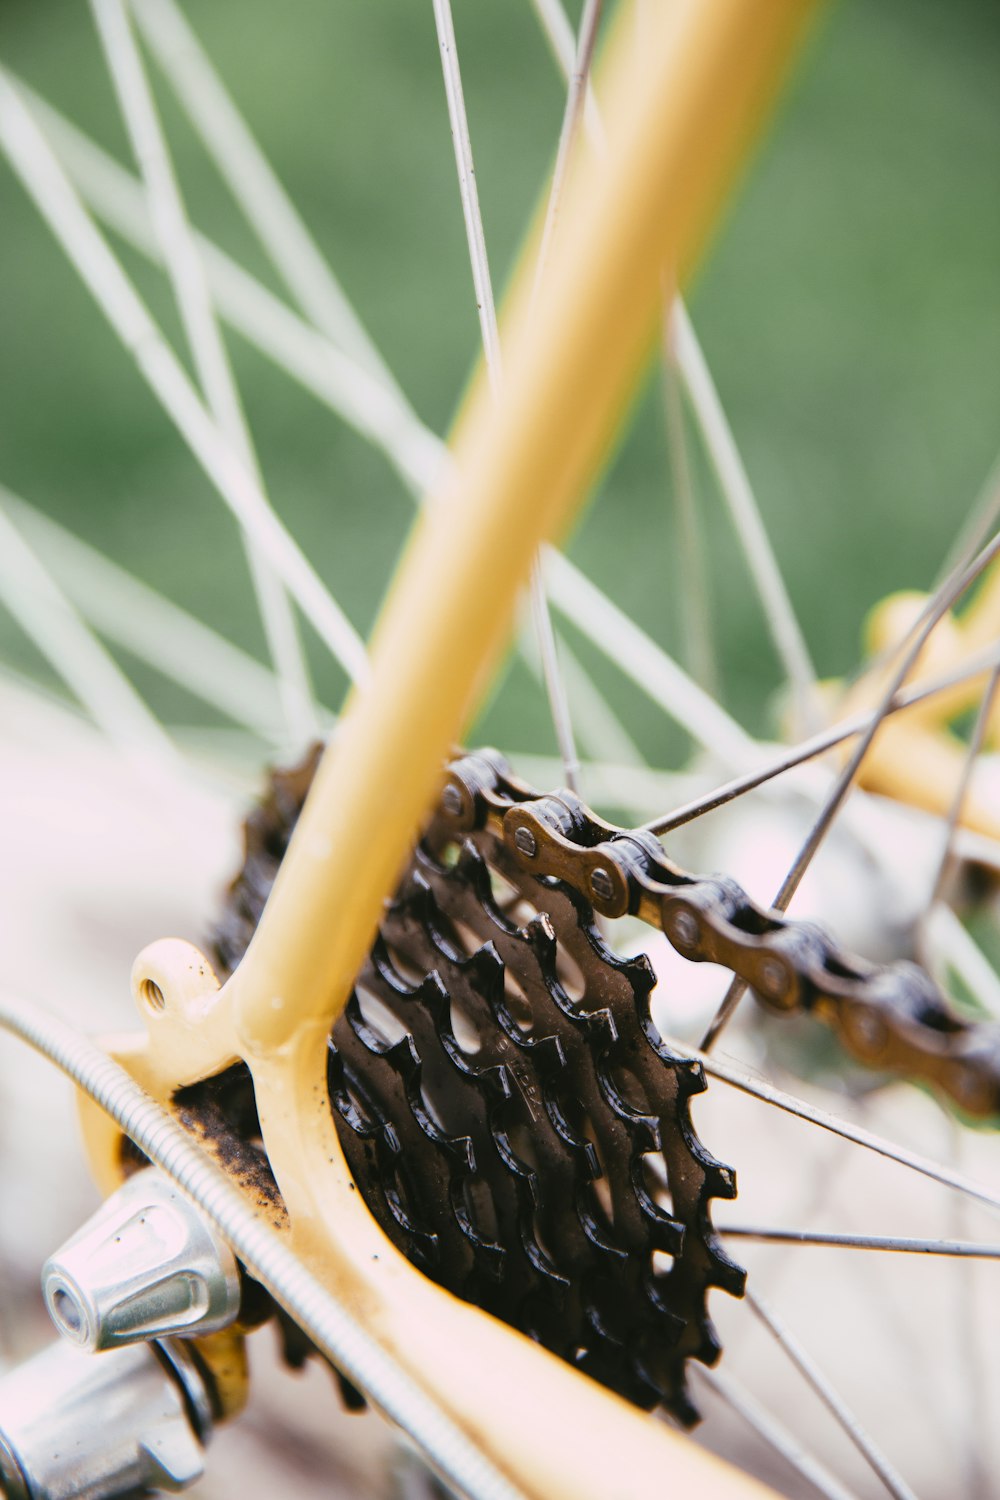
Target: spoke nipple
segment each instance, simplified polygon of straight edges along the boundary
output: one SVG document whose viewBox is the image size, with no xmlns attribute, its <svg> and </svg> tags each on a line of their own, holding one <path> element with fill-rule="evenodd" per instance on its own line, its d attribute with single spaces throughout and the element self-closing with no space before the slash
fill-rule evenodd
<svg viewBox="0 0 1000 1500">
<path fill-rule="evenodd" d="M 610 872 L 603 867 L 599 866 L 593 869 L 590 876 L 590 887 L 594 896 L 600 900 L 609 901 L 614 897 L 615 887 Z"/>
<path fill-rule="evenodd" d="M 527 858 L 533 858 L 537 855 L 538 849 L 537 840 L 531 830 L 523 825 L 516 829 L 514 836 L 514 842 L 518 851 Z"/>
</svg>

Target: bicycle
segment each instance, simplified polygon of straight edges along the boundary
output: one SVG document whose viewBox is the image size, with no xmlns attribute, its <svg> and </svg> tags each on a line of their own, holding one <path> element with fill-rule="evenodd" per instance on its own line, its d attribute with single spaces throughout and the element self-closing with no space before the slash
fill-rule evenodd
<svg viewBox="0 0 1000 1500">
<path fill-rule="evenodd" d="M 140 983 L 158 984 L 161 982 L 150 975 L 142 975 Z M 273 993 L 280 993 L 280 987 L 276 991 L 272 985 L 268 991 L 268 1006 L 273 998 Z M 351 975 L 351 981 L 353 976 L 354 978 L 355 966 L 351 963 L 346 963 L 345 968 L 349 968 L 349 975 Z M 276 1018 L 271 1014 L 265 1013 L 264 1020 L 269 1023 L 273 1023 Z M 160 984 L 160 990 L 167 989 L 166 983 Z M 421 805 L 423 805 L 423 799 L 424 793 L 420 792 Z M 280 1013 L 277 1013 L 277 1019 L 280 1019 Z M 541 1458 L 538 1458 L 538 1464 L 541 1464 Z M 285 947 L 285 945 L 282 940 L 282 947 Z M 265 1025 L 263 1021 L 261 1025 Z"/>
</svg>

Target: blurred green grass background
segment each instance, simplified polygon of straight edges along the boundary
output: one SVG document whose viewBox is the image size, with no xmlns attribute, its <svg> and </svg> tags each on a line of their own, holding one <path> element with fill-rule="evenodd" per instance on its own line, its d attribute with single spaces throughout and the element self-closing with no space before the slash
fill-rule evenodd
<svg viewBox="0 0 1000 1500">
<path fill-rule="evenodd" d="M 855 665 L 865 610 L 890 589 L 928 584 L 1000 448 L 1000 7 L 988 0 L 839 0 L 819 27 L 692 290 L 692 310 L 820 673 L 837 675 Z M 444 432 L 476 355 L 478 333 L 429 0 L 287 0 L 279 9 L 260 0 L 203 0 L 185 11 L 421 416 Z M 0 164 L 0 480 L 259 655 L 264 649 L 232 523 L 5 166 Z M 229 344 L 273 501 L 360 628 L 369 627 L 413 509 L 382 457 L 233 335 Z M 551 162 L 562 108 L 562 86 L 526 0 L 454 0 L 494 282 L 502 286 Z M 681 652 L 683 598 L 657 373 L 640 394 L 628 436 L 568 545 L 574 558 L 668 648 Z M 125 162 L 131 161 L 85 0 L 3 0 L 0 23 L 4 61 Z M 758 607 L 704 463 L 697 463 L 727 704 L 756 732 L 773 728 L 773 695 L 780 681 Z M 277 291 L 282 290 L 151 64 L 191 218 Z M 510 748 L 551 749 L 545 705 L 523 667 L 515 663 L 478 733 Z M 659 715 L 574 640 L 653 762 L 663 765 L 682 749 Z M 169 722 L 211 723 L 204 707 L 128 662 L 142 690 Z M 162 277 L 122 246 L 122 260 L 179 349 L 179 327 Z M 5 615 L 0 616 L 1 659 L 47 675 Z M 335 669 L 311 646 L 319 689 L 332 701 L 340 689 Z"/>
</svg>

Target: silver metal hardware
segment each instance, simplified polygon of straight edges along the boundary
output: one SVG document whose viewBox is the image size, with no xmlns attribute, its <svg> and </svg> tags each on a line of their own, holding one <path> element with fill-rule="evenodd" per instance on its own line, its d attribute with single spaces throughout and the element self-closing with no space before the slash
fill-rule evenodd
<svg viewBox="0 0 1000 1500">
<path fill-rule="evenodd" d="M 134 1175 L 98 1209 L 91 1219 L 46 1262 L 42 1272 L 43 1291 L 50 1315 L 62 1336 L 91 1351 L 106 1350 L 169 1335 L 196 1335 L 216 1330 L 233 1321 L 239 1312 L 240 1286 L 235 1256 L 197 1208 L 157 1168 L 148 1168 Z"/>
<path fill-rule="evenodd" d="M 150 1490 L 180 1491 L 202 1476 L 204 1447 L 211 1430 L 208 1394 L 184 1349 L 152 1343 L 93 1356 L 61 1339 L 0 1379 L 0 1491 L 10 1500 L 105 1500 Z"/>
</svg>

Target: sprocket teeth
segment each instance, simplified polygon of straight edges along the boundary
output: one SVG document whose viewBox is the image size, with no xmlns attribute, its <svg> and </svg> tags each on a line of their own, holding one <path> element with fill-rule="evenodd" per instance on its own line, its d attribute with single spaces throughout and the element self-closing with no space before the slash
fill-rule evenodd
<svg viewBox="0 0 1000 1500">
<path fill-rule="evenodd" d="M 711 1224 L 710 1202 L 735 1195 L 734 1174 L 701 1145 L 690 1118 L 689 1101 L 706 1087 L 702 1066 L 671 1051 L 649 1016 L 655 975 L 646 957 L 624 959 L 610 947 L 587 900 L 560 880 L 527 875 L 487 821 L 457 842 L 444 821 L 431 825 L 390 902 L 356 990 L 331 1039 L 329 1082 L 336 1126 L 352 1175 L 376 1218 L 400 1250 L 443 1286 L 505 1320 L 644 1409 L 662 1405 L 687 1426 L 698 1418 L 684 1379 L 687 1359 L 715 1360 L 719 1343 L 705 1304 L 711 1287 L 742 1294 L 744 1274 L 725 1252 Z M 234 884 L 218 937 L 220 953 L 232 968 L 253 931 L 308 784 L 309 768 L 277 778 L 269 797 L 247 825 L 248 867 Z M 656 1182 L 646 1170 L 655 1159 L 661 1162 Z"/>
<path fill-rule="evenodd" d="M 663 1403 L 671 1412 L 680 1425 L 687 1430 L 695 1428 L 701 1420 L 701 1413 L 691 1398 L 687 1378 L 682 1376 L 663 1399 Z"/>
<path fill-rule="evenodd" d="M 716 1245 L 712 1249 L 713 1266 L 712 1271 L 712 1284 L 736 1298 L 742 1298 L 746 1293 L 747 1270 L 730 1258 L 727 1253 Z"/>
</svg>

